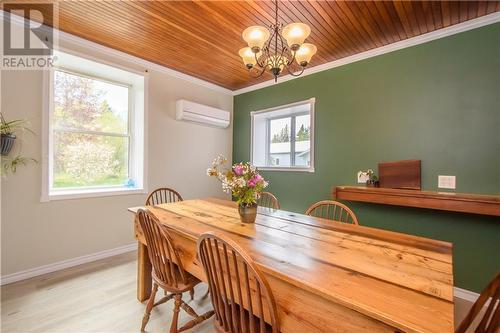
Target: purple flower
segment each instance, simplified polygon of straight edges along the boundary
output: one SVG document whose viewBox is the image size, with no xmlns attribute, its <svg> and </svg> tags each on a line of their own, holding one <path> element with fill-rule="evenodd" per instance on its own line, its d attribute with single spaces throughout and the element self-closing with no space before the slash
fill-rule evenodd
<svg viewBox="0 0 500 333">
<path fill-rule="evenodd" d="M 241 165 L 236 165 L 233 169 L 234 173 L 237 175 L 242 175 L 244 171 L 244 167 Z"/>
</svg>

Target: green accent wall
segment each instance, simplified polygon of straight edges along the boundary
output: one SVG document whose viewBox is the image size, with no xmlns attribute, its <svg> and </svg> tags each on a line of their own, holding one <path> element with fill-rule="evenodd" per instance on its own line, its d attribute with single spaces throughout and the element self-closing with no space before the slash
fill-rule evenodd
<svg viewBox="0 0 500 333">
<path fill-rule="evenodd" d="M 437 190 L 437 175 L 457 175 L 456 192 L 500 194 L 500 23 L 473 30 L 335 68 L 236 96 L 234 102 L 233 162 L 248 161 L 250 157 L 250 112 L 316 97 L 315 144 L 315 173 L 267 171 L 262 173 L 270 182 L 269 190 L 277 196 L 283 209 L 303 213 L 309 205 L 319 200 L 331 197 L 331 187 L 337 185 L 356 185 L 357 170 L 377 169 L 377 162 L 410 159 L 422 159 L 422 189 Z M 362 225 L 448 241 L 454 243 L 454 277 L 456 286 L 477 292 L 481 290 L 500 268 L 500 218 L 496 217 L 360 203 L 347 202 L 357 215 Z"/>
</svg>

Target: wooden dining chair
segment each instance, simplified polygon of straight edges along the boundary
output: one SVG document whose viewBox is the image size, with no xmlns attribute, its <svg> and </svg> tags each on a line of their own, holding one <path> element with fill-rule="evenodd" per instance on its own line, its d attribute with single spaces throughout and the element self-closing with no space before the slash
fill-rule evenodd
<svg viewBox="0 0 500 333">
<path fill-rule="evenodd" d="M 146 201 L 146 206 L 152 206 L 165 203 L 169 203 L 174 202 L 183 201 L 183 199 L 181 195 L 176 191 L 170 188 L 159 188 L 150 193 Z"/>
<path fill-rule="evenodd" d="M 215 312 L 215 319 L 214 324 L 217 332 L 232 333 L 260 333 L 269 332 L 276 333 L 280 332 L 276 303 L 268 282 L 250 256 L 234 241 L 218 232 L 208 232 L 201 235 L 198 241 L 198 255 L 204 268 L 207 278 L 212 302 Z"/>
<path fill-rule="evenodd" d="M 486 309 L 483 316 L 475 330 L 472 332 L 477 333 L 500 333 L 500 273 L 494 278 L 482 292 L 479 297 L 473 305 L 469 312 L 456 330 L 455 333 L 465 333 L 478 316 L 489 298 L 490 302 Z"/>
<path fill-rule="evenodd" d="M 336 221 L 358 225 L 358 221 L 356 216 L 352 210 L 344 204 L 336 201 L 330 200 L 323 200 L 325 201 L 320 201 L 312 205 L 306 210 L 305 214 L 316 217 L 324 218 Z"/>
<path fill-rule="evenodd" d="M 259 206 L 268 208 L 273 209 L 280 209 L 280 207 L 278 199 L 272 193 L 268 192 L 262 192 L 259 199 L 258 198 L 257 205 Z"/>
<path fill-rule="evenodd" d="M 152 270 L 153 286 L 151 295 L 147 303 L 144 316 L 142 322 L 141 331 L 144 331 L 149 319 L 152 308 L 158 305 L 166 302 L 173 298 L 174 302 L 173 316 L 170 329 L 170 333 L 175 333 L 184 331 L 191 328 L 209 318 L 214 314 L 214 311 L 209 311 L 199 316 L 187 303 L 182 300 L 182 294 L 188 291 L 192 291 L 201 281 L 184 270 L 180 257 L 167 229 L 160 224 L 156 217 L 146 210 L 140 209 L 137 213 L 139 218 L 139 222 L 145 237 L 147 245 L 149 258 L 153 268 Z M 194 318 L 186 323 L 180 328 L 178 328 L 178 320 L 180 309 L 184 310 L 188 314 Z M 160 286 L 165 292 L 166 296 L 155 303 L 155 296 Z"/>
</svg>

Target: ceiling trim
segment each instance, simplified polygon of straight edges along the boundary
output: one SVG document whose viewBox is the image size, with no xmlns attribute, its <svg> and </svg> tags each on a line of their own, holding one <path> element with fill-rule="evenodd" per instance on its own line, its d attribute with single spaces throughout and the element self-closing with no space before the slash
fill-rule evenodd
<svg viewBox="0 0 500 333">
<path fill-rule="evenodd" d="M 488 25 L 500 22 L 500 12 L 496 12 L 474 19 L 470 20 L 424 34 L 360 53 L 337 60 L 326 63 L 306 69 L 302 75 L 298 77 L 289 74 L 278 78 L 278 82 L 275 83 L 273 79 L 243 88 L 232 91 L 234 96 L 272 86 L 295 79 L 327 70 L 380 55 L 417 45 L 429 42 L 438 39 L 456 34 Z"/>
<path fill-rule="evenodd" d="M 149 61 L 109 47 L 99 44 L 55 28 L 58 39 L 67 43 L 82 47 L 87 48 L 93 52 L 97 52 L 129 62 L 142 67 L 145 69 L 156 71 L 173 77 L 178 78 L 197 85 L 225 94 L 232 95 L 234 91 L 218 85 L 195 77 Z M 11 21 L 15 24 L 20 25 L 24 25 L 25 18 L 11 13 Z M 0 11 L 1 22 L 5 20 L 5 11 L 1 10 Z M 51 29 L 53 28 L 44 25 L 44 28 Z M 38 25 L 40 23 L 33 23 L 34 25 Z"/>
</svg>

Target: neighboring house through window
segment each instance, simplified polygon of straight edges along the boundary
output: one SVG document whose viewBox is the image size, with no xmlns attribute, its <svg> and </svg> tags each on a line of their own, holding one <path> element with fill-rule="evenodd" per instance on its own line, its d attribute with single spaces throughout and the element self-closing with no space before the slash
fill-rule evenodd
<svg viewBox="0 0 500 333">
<path fill-rule="evenodd" d="M 252 129 L 252 146 L 251 150 L 252 154 L 251 163 L 263 170 L 281 170 L 314 171 L 314 138 L 313 134 L 314 122 L 314 106 L 315 98 L 291 104 L 253 112 L 251 113 Z"/>
</svg>

